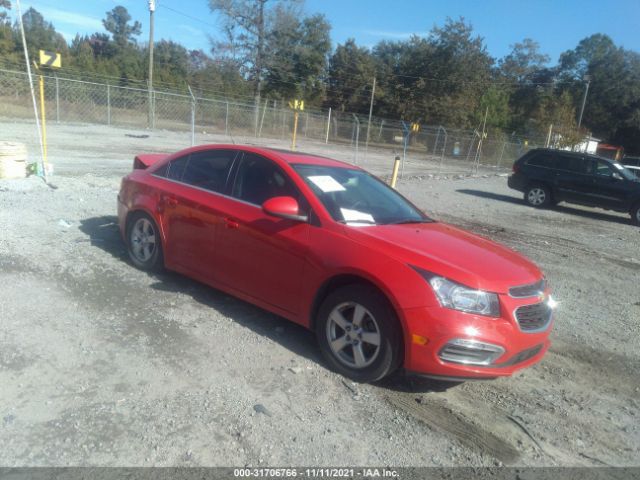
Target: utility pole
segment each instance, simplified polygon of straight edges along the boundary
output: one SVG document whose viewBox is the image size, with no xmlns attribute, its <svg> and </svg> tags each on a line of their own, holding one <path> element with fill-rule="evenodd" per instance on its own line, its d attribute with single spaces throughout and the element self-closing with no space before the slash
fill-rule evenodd
<svg viewBox="0 0 640 480">
<path fill-rule="evenodd" d="M 155 0 L 148 0 L 150 16 L 149 45 L 149 66 L 148 89 L 148 105 L 149 109 L 148 114 L 148 125 L 150 129 L 154 127 L 154 110 L 153 87 L 153 63 L 154 41 L 154 14 L 156 6 Z"/>
<path fill-rule="evenodd" d="M 255 136 L 258 137 L 258 126 L 259 110 L 261 102 L 262 79 L 263 61 L 265 34 L 265 4 L 267 0 L 258 0 L 258 8 L 257 43 L 258 41 L 255 67 L 256 82 L 254 87 L 255 105 Z"/>
<path fill-rule="evenodd" d="M 581 109 L 578 122 L 578 128 L 580 128 L 586 103 L 591 78 L 590 75 L 586 75 L 582 78 L 586 83 Z"/>
<path fill-rule="evenodd" d="M 372 114 L 376 84 L 376 77 L 374 76 L 373 80 L 371 96 L 370 102 L 370 106 L 368 120 L 367 132 L 365 150 L 365 159 L 367 154 L 369 141 L 370 139 L 370 131 L 372 118 Z"/>
</svg>

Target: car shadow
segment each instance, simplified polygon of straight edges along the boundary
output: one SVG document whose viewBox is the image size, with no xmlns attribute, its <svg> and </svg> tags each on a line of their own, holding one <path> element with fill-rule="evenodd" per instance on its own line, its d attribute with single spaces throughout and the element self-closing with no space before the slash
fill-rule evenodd
<svg viewBox="0 0 640 480">
<path fill-rule="evenodd" d="M 391 390 L 402 393 L 433 393 L 444 392 L 463 383 L 462 381 L 451 381 L 432 379 L 405 371 L 401 369 L 397 372 L 382 380 L 375 383 L 376 386 L 383 388 L 387 390 Z"/>
<path fill-rule="evenodd" d="M 156 281 L 151 286 L 154 290 L 184 294 L 189 296 L 195 301 L 217 311 L 226 317 L 260 335 L 268 338 L 286 348 L 295 354 L 328 368 L 322 358 L 313 333 L 305 328 L 279 316 L 225 293 L 174 272 L 166 271 L 161 273 L 146 273 Z M 101 216 L 85 219 L 80 222 L 79 230 L 88 236 L 91 245 L 99 248 L 113 257 L 130 265 L 128 254 L 120 233 L 116 216 Z M 376 382 L 375 386 L 394 391 L 412 393 L 443 392 L 459 383 L 434 380 L 408 373 L 401 369 L 382 381 Z"/>
<path fill-rule="evenodd" d="M 559 212 L 584 218 L 607 221 L 629 225 L 630 219 L 603 212 L 583 210 L 560 204 L 551 208 Z M 482 198 L 516 204 L 524 206 L 526 205 L 522 199 L 517 197 L 485 191 L 470 189 L 458 189 L 457 192 Z"/>
<path fill-rule="evenodd" d="M 159 273 L 147 273 L 155 282 L 151 284 L 151 288 L 158 291 L 180 293 L 190 296 L 194 301 L 218 311 L 222 315 L 251 330 L 278 343 L 294 353 L 317 363 L 321 363 L 321 357 L 316 344 L 314 334 L 305 328 L 242 300 L 174 272 L 167 271 Z M 89 237 L 90 244 L 101 249 L 116 259 L 131 265 L 126 248 L 119 232 L 116 216 L 102 216 L 82 220 L 78 229 Z"/>
</svg>

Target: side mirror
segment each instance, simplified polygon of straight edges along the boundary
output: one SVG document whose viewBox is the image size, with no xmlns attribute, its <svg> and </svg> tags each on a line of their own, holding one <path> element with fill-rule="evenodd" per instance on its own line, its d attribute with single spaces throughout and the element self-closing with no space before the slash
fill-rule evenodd
<svg viewBox="0 0 640 480">
<path fill-rule="evenodd" d="M 623 178 L 619 173 L 615 172 L 613 172 L 612 176 L 614 180 L 623 180 Z"/>
<path fill-rule="evenodd" d="M 304 222 L 308 221 L 308 215 L 300 215 L 298 202 L 295 198 L 287 196 L 281 196 L 279 197 L 274 197 L 267 200 L 262 204 L 262 210 L 269 215 L 280 218 Z"/>
</svg>

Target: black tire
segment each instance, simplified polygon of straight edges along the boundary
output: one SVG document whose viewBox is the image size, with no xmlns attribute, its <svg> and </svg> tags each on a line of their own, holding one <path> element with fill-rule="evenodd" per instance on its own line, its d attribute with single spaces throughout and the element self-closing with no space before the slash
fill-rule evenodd
<svg viewBox="0 0 640 480">
<path fill-rule="evenodd" d="M 144 212 L 135 212 L 130 217 L 127 223 L 126 234 L 126 241 L 128 253 L 132 262 L 137 268 L 147 271 L 161 271 L 164 267 L 162 244 L 159 230 L 156 223 L 151 216 Z"/>
<path fill-rule="evenodd" d="M 640 226 L 640 202 L 639 202 L 632 207 L 630 212 L 631 220 L 634 225 Z"/>
<path fill-rule="evenodd" d="M 529 205 L 536 208 L 547 208 L 555 204 L 554 203 L 552 193 L 547 186 L 540 184 L 532 184 L 527 187 L 524 193 L 524 200 Z"/>
<path fill-rule="evenodd" d="M 380 380 L 392 373 L 400 366 L 402 359 L 402 330 L 396 316 L 388 302 L 380 292 L 370 286 L 354 284 L 343 287 L 333 292 L 323 301 L 316 318 L 316 334 L 322 354 L 333 370 L 357 382 L 372 382 Z M 339 326 L 345 319 L 347 324 Z M 377 334 L 378 345 L 374 345 Z"/>
</svg>

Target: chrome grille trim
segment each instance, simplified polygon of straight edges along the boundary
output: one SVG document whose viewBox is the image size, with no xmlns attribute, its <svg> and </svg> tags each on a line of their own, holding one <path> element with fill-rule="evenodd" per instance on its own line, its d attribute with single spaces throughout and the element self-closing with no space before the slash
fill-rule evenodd
<svg viewBox="0 0 640 480">
<path fill-rule="evenodd" d="M 541 303 L 538 303 L 520 306 L 514 312 L 514 316 L 517 321 L 521 331 L 528 333 L 537 333 L 546 330 L 551 322 L 553 310 L 545 301 Z"/>
<path fill-rule="evenodd" d="M 513 298 L 525 298 L 536 297 L 542 294 L 546 287 L 546 279 L 542 279 L 536 283 L 523 285 L 512 287 L 509 290 L 509 295 Z"/>
<path fill-rule="evenodd" d="M 467 365 L 489 366 L 506 351 L 502 347 L 495 345 L 468 339 L 453 339 L 443 346 L 437 355 L 442 361 Z"/>
</svg>

